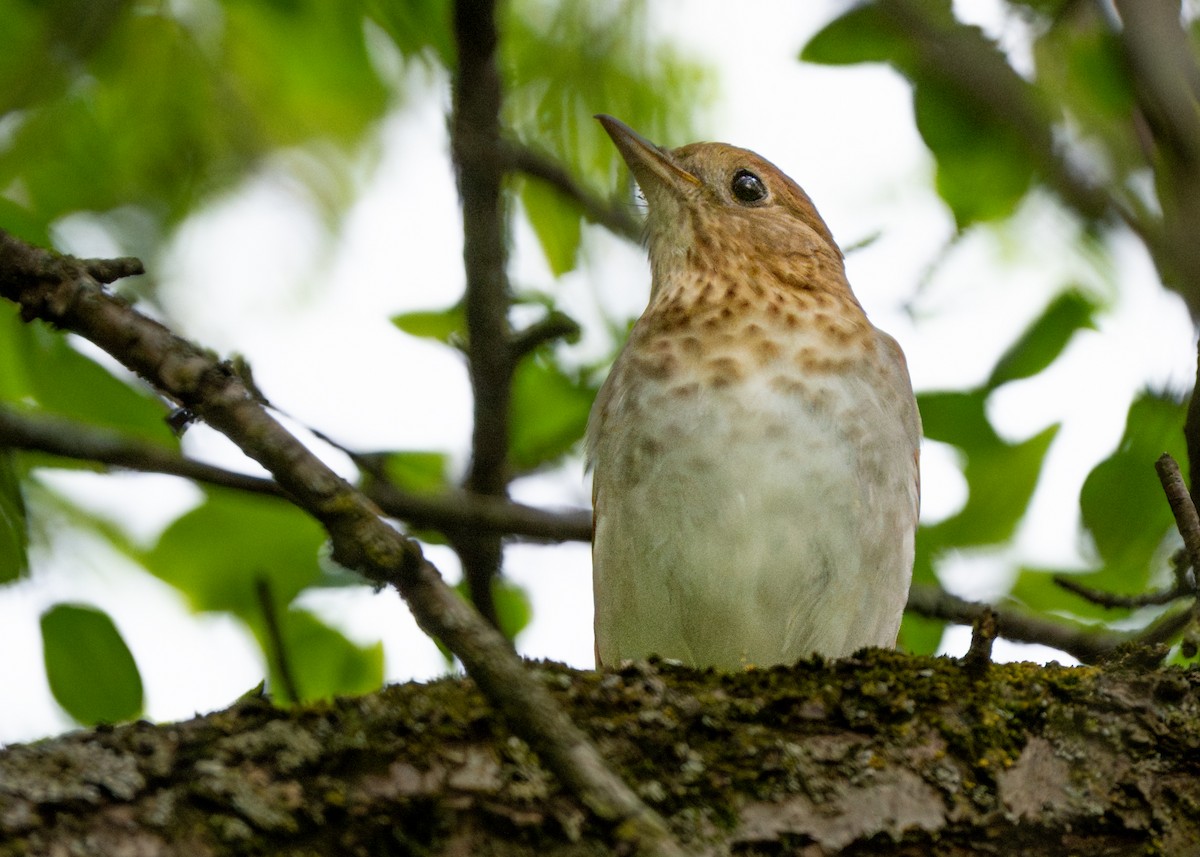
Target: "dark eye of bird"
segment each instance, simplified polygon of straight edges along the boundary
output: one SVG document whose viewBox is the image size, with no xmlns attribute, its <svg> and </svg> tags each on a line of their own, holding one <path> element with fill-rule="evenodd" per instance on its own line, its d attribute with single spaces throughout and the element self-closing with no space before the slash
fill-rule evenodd
<svg viewBox="0 0 1200 857">
<path fill-rule="evenodd" d="M 745 169 L 735 172 L 731 184 L 732 193 L 740 201 L 746 203 L 755 203 L 764 199 L 767 195 L 767 190 L 761 179 L 753 173 Z"/>
</svg>

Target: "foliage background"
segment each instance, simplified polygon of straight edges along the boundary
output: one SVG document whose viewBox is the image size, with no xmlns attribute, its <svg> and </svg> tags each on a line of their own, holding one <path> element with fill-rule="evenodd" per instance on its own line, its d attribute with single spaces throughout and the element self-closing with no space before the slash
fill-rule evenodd
<svg viewBox="0 0 1200 857">
<path fill-rule="evenodd" d="M 1047 571 L 1076 570 L 1091 584 L 1132 593 L 1165 579 L 1170 525 L 1150 464 L 1164 448 L 1182 456 L 1180 395 L 1191 386 L 1192 332 L 1185 307 L 1159 287 L 1153 267 L 1129 232 L 1076 217 L 1055 200 L 1021 142 L 990 129 L 969 100 L 927 83 L 884 34 L 875 42 L 851 16 L 812 39 L 846 4 L 765 4 L 732 32 L 716 3 L 545 4 L 524 0 L 506 9 L 505 119 L 514 138 L 560 159 L 597 194 L 609 195 L 624 178 L 591 113 L 612 112 L 665 144 L 715 137 L 762 151 L 806 186 L 849 254 L 850 277 L 873 319 L 905 345 L 926 423 L 923 530 L 917 575 L 964 594 L 1088 623 L 1115 618 L 1054 587 Z M 0 228 L 83 256 L 139 254 L 152 272 L 133 292 L 182 333 L 225 354 L 245 354 L 260 388 L 287 415 L 357 450 L 393 452 L 387 471 L 410 490 L 437 490 L 457 483 L 469 453 L 470 395 L 456 343 L 462 282 L 461 228 L 444 120 L 452 55 L 446 3 L 21 3 L 0 10 Z M 320 530 L 281 503 L 182 486 L 170 477 L 100 475 L 61 460 L 22 452 L 2 458 L 1 683 L 22 700 L 0 712 L 0 741 L 31 737 L 69 725 L 50 694 L 81 719 L 169 718 L 224 704 L 273 668 L 257 580 L 265 580 L 303 696 L 365 691 L 388 679 L 435 674 L 446 665 L 389 593 L 376 597 L 320 561 Z M 576 446 L 593 390 L 629 319 L 639 311 L 648 279 L 639 248 L 581 220 L 577 209 L 539 181 L 513 179 L 513 321 L 528 324 L 553 306 L 582 322 L 582 338 L 538 351 L 517 374 L 512 458 L 520 470 L 512 496 L 538 505 L 587 505 Z M 1071 110 L 1069 123 L 1107 179 L 1149 195 L 1128 126 L 1131 95 L 1102 34 L 1053 18 L 1072 4 L 957 3 L 954 10 L 998 41 L 1011 63 Z M 237 468 L 245 465 L 201 425 L 175 439 L 159 402 L 130 386 L 87 346 L 18 322 L 9 306 L 0 321 L 0 399 L 18 410 L 82 419 Z M 591 651 L 587 547 L 515 545 L 507 550 L 505 615 L 518 626 L 532 603 L 532 623 L 517 639 L 523 651 L 587 666 Z M 904 644 L 921 652 L 964 645 L 938 622 L 906 620 Z M 454 552 L 434 543 L 429 554 L 453 575 Z M 342 452 L 323 446 L 348 476 L 356 471 Z M 1117 620 L 1144 624 L 1147 611 Z"/>
</svg>

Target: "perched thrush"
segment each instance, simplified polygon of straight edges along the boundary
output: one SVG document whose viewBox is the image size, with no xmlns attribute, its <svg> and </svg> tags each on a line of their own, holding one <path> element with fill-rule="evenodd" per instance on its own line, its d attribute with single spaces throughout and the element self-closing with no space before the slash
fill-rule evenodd
<svg viewBox="0 0 1200 857">
<path fill-rule="evenodd" d="M 612 117 L 599 116 L 645 195 L 652 286 L 649 301 L 596 400 L 589 423 L 589 463 L 594 469 L 594 584 L 597 663 L 607 665 L 655 654 L 698 666 L 726 668 L 793 662 L 810 653 L 841 657 L 864 646 L 894 646 L 911 578 L 919 498 L 918 453 L 920 421 L 903 354 L 895 340 L 872 325 L 849 287 L 840 250 L 803 189 L 754 152 L 722 144 L 696 143 L 667 152 Z"/>
</svg>

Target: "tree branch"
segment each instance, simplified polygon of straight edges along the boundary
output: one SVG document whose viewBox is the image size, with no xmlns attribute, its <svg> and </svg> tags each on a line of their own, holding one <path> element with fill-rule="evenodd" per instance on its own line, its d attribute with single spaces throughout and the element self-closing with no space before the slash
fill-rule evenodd
<svg viewBox="0 0 1200 857">
<path fill-rule="evenodd" d="M 286 494 L 274 480 L 235 472 L 181 456 L 161 446 L 110 430 L 55 416 L 26 414 L 0 404 L 0 447 L 25 450 L 139 472 L 173 475 L 209 485 L 286 498 Z M 591 511 L 572 508 L 556 511 L 541 509 L 503 499 L 472 494 L 464 491 L 432 495 L 411 494 L 376 478 L 360 489 L 389 516 L 406 522 L 415 527 L 439 530 L 477 529 L 544 542 L 589 541 L 591 536 Z"/>
<path fill-rule="evenodd" d="M 505 495 L 509 476 L 508 459 L 510 390 L 514 365 L 508 345 L 511 334 L 508 323 L 509 287 L 506 271 L 505 220 L 502 186 L 503 172 L 497 154 L 500 137 L 501 89 L 495 54 L 498 41 L 493 0 L 455 0 L 453 22 L 458 58 L 453 88 L 453 111 L 450 133 L 463 210 L 466 321 L 468 332 L 467 353 L 474 405 L 472 456 L 465 486 L 475 493 L 496 496 Z M 462 532 L 451 538 L 461 559 L 472 600 L 484 616 L 497 624 L 491 584 L 502 563 L 502 541 L 493 534 Z"/>
<path fill-rule="evenodd" d="M 547 766 L 594 814 L 612 824 L 616 835 L 648 854 L 681 855 L 662 819 L 648 807 L 613 773 L 583 732 L 573 724 L 539 680 L 526 670 L 506 639 L 448 587 L 416 543 L 389 526 L 373 503 L 341 478 L 274 419 L 228 366 L 106 292 L 80 261 L 28 246 L 0 230 L 0 295 L 19 304 L 24 320 L 40 319 L 89 339 L 158 389 L 226 435 L 250 457 L 262 464 L 299 506 L 320 522 L 329 534 L 335 560 L 375 582 L 396 587 L 423 629 L 443 642 L 460 660 L 490 702 L 501 712 L 511 730 L 526 741 Z"/>
<path fill-rule="evenodd" d="M 913 584 L 906 609 L 918 615 L 968 625 L 972 624 L 990 610 L 994 612 L 998 635 L 1012 641 L 1041 644 L 1062 650 L 1084 663 L 1097 663 L 1113 657 L 1123 647 L 1152 645 L 1171 639 L 1189 622 L 1190 609 L 1165 613 L 1148 627 L 1133 633 L 1123 633 L 1100 629 L 1081 630 L 1050 620 L 959 598 L 934 585 Z"/>
</svg>

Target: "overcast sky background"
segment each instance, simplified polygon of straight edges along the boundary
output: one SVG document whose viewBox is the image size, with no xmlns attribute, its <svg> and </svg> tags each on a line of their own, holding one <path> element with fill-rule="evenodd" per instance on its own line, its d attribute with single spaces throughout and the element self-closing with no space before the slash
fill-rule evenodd
<svg viewBox="0 0 1200 857">
<path fill-rule="evenodd" d="M 967 597 L 986 598 L 1003 592 L 1012 555 L 1061 566 L 1080 565 L 1076 532 L 1078 490 L 1089 468 L 1116 445 L 1130 396 L 1143 385 L 1189 389 L 1194 358 L 1193 334 L 1180 300 L 1162 291 L 1149 261 L 1133 239 L 1118 241 L 1115 272 L 1099 270 L 1072 249 L 1073 224 L 1047 199 L 1031 199 L 1012 229 L 977 230 L 944 254 L 954 222 L 931 188 L 932 163 L 913 126 L 908 85 L 885 67 L 826 68 L 797 63 L 798 49 L 844 4 L 771 0 L 754 4 L 752 15 L 734 20 L 721 0 L 673 0 L 651 4 L 656 28 L 716 68 L 721 95 L 699 122 L 707 137 L 758 150 L 805 187 L 843 247 L 877 234 L 878 240 L 847 258 L 849 279 L 873 321 L 901 341 L 917 389 L 955 388 L 982 381 L 1003 349 L 1064 282 L 1079 282 L 1120 300 L 1095 331 L 1079 335 L 1054 370 L 1004 388 L 991 401 L 991 417 L 1004 436 L 1019 440 L 1062 420 L 1035 503 L 1014 545 L 998 554 L 955 561 L 946 572 L 945 585 Z M 350 213 L 341 240 L 330 249 L 303 191 L 280 169 L 270 169 L 184 226 L 158 275 L 169 284 L 163 300 L 191 338 L 222 353 L 243 352 L 267 396 L 292 416 L 360 449 L 444 449 L 466 464 L 471 401 L 465 368 L 454 352 L 400 335 L 386 319 L 397 311 L 449 306 L 462 290 L 460 219 L 445 133 L 448 80 L 414 67 L 410 100 L 381 127 L 382 157 L 364 178 L 367 189 Z M 34 578 L 0 589 L 0 742 L 26 740 L 71 727 L 50 696 L 41 663 L 38 616 L 62 599 L 95 604 L 112 615 L 142 668 L 150 719 L 178 719 L 223 706 L 260 681 L 265 668 L 249 634 L 224 616 L 193 616 L 176 592 L 90 540 L 63 540 L 52 556 L 36 556 Z M 604 352 L 601 318 L 634 315 L 645 303 L 649 279 L 643 249 L 589 228 L 580 270 L 554 282 L 528 227 L 517 221 L 512 281 L 556 292 L 586 331 L 574 352 L 582 361 Z M 507 551 L 507 573 L 532 594 L 535 621 L 517 642 L 522 653 L 588 668 L 592 662 L 589 547 L 571 543 L 560 547 L 517 545 Z M 315 592 L 302 601 L 361 644 L 384 640 L 389 681 L 438 676 L 446 665 L 391 590 Z M 147 541 L 199 497 L 194 488 L 168 477 L 63 473 L 51 477 L 98 510 L 130 521 L 136 536 Z M 923 449 L 923 515 L 935 521 L 961 508 L 966 490 L 949 450 L 928 442 Z M 591 492 L 578 461 L 557 473 L 514 484 L 514 497 L 531 503 L 586 506 Z M 1009 47 L 1021 44 L 1023 24 L 999 14 L 1000 3 L 974 1 L 955 5 Z M 86 218 L 72 218 L 58 232 L 65 249 L 87 256 L 111 255 L 117 248 Z M 229 444 L 200 425 L 185 435 L 185 450 L 230 466 L 247 466 Z M 1002 657 L 1068 660 L 1050 650 L 1003 644 Z M 450 550 L 433 547 L 427 553 L 449 578 L 457 578 L 457 562 Z M 957 629 L 943 643 L 949 653 L 965 651 L 970 629 Z"/>
</svg>

